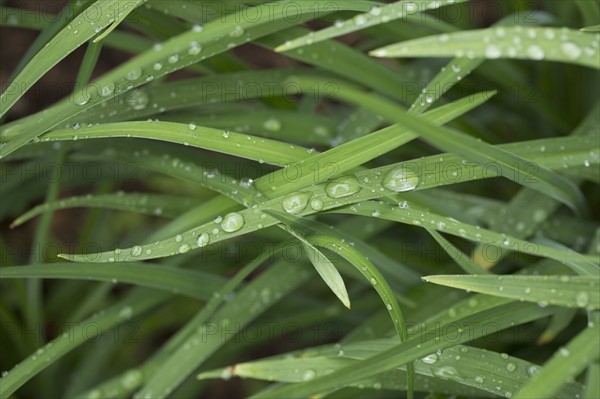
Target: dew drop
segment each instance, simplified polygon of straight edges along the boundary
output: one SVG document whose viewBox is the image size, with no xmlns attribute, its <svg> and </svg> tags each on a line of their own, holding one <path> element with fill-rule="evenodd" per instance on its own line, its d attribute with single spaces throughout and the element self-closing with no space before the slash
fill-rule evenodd
<svg viewBox="0 0 600 399">
<path fill-rule="evenodd" d="M 400 166 L 393 169 L 388 172 L 385 176 L 383 180 L 383 186 L 386 188 L 395 192 L 400 192 L 409 191 L 415 189 L 419 182 L 419 178 L 416 173 L 413 172 L 404 167 Z"/>
<path fill-rule="evenodd" d="M 500 48 L 496 45 L 490 44 L 485 49 L 485 56 L 490 59 L 497 59 L 501 57 L 502 53 Z"/>
<path fill-rule="evenodd" d="M 282 126 L 280 121 L 274 118 L 271 118 L 266 121 L 263 125 L 266 130 L 273 131 L 280 131 Z"/>
<path fill-rule="evenodd" d="M 203 233 L 199 235 L 196 242 L 198 247 L 203 247 L 209 244 L 210 238 L 210 237 L 207 233 Z"/>
<path fill-rule="evenodd" d="M 178 252 L 181 254 L 186 253 L 191 249 L 190 245 L 186 244 L 182 244 L 178 249 Z"/>
<path fill-rule="evenodd" d="M 589 303 L 589 296 L 587 292 L 583 291 L 581 292 L 579 292 L 576 297 L 576 302 L 577 306 L 582 307 L 584 307 L 588 305 Z"/>
<path fill-rule="evenodd" d="M 572 60 L 576 60 L 577 59 L 581 56 L 582 52 L 581 48 L 576 44 L 570 41 L 569 41 L 562 43 L 560 47 L 563 54 Z"/>
<path fill-rule="evenodd" d="M 315 370 L 309 369 L 303 373 L 302 379 L 305 381 L 308 381 L 314 379 L 316 376 Z"/>
<path fill-rule="evenodd" d="M 284 210 L 288 213 L 292 214 L 296 214 L 301 212 L 305 209 L 312 194 L 310 193 L 296 193 L 286 196 L 282 201 L 282 205 Z"/>
<path fill-rule="evenodd" d="M 360 186 L 355 176 L 345 176 L 334 180 L 326 185 L 325 190 L 326 194 L 330 197 L 335 198 L 340 198 L 352 195 L 360 191 Z"/>
<path fill-rule="evenodd" d="M 513 372 L 515 371 L 517 367 L 515 363 L 511 362 L 510 362 L 506 364 L 506 370 L 509 372 Z"/>
<path fill-rule="evenodd" d="M 435 354 L 431 354 L 421 359 L 422 362 L 426 364 L 435 364 L 438 360 L 438 356 Z"/>
<path fill-rule="evenodd" d="M 240 230 L 244 224 L 244 219 L 242 215 L 236 212 L 233 212 L 226 215 L 220 225 L 223 230 L 230 233 Z"/>
<path fill-rule="evenodd" d="M 540 46 L 536 45 L 530 45 L 527 49 L 527 53 L 530 58 L 534 60 L 543 60 L 545 56 L 545 54 L 543 50 Z"/>
<path fill-rule="evenodd" d="M 310 205 L 313 210 L 318 211 L 322 210 L 324 206 L 324 205 L 322 201 L 318 199 L 314 199 L 310 201 Z"/>
<path fill-rule="evenodd" d="M 142 69 L 140 68 L 135 68 L 127 73 L 126 75 L 126 79 L 131 81 L 136 80 L 140 78 L 142 74 Z"/>
<path fill-rule="evenodd" d="M 136 245 L 132 248 L 131 252 L 131 256 L 137 256 L 141 255 L 142 251 L 142 247 L 138 245 Z"/>
</svg>

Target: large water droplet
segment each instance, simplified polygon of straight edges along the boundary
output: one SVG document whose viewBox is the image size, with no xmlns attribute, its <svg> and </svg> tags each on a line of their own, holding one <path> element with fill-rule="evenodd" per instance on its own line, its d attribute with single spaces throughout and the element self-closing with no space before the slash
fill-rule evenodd
<svg viewBox="0 0 600 399">
<path fill-rule="evenodd" d="M 435 354 L 431 354 L 421 359 L 423 363 L 428 364 L 435 364 L 438 360 L 438 356 Z"/>
<path fill-rule="evenodd" d="M 190 248 L 191 249 L 190 245 L 186 244 L 183 244 L 178 248 L 178 252 L 181 254 L 189 252 Z"/>
<path fill-rule="evenodd" d="M 562 52 L 570 59 L 575 60 L 579 58 L 581 56 L 582 52 L 581 48 L 576 44 L 572 42 L 568 41 L 563 43 L 562 43 L 560 47 Z"/>
<path fill-rule="evenodd" d="M 333 181 L 327 184 L 325 188 L 325 191 L 328 196 L 334 198 L 340 198 L 352 195 L 360 191 L 360 186 L 355 176 L 344 176 Z"/>
<path fill-rule="evenodd" d="M 544 59 L 545 54 L 543 50 L 540 46 L 536 45 L 530 45 L 527 49 L 527 53 L 530 58 L 536 60 L 540 60 Z"/>
<path fill-rule="evenodd" d="M 141 255 L 142 251 L 142 247 L 138 245 L 136 245 L 132 248 L 131 252 L 131 256 L 137 256 Z"/>
<path fill-rule="evenodd" d="M 307 192 L 305 193 L 297 193 L 286 196 L 282 201 L 282 205 L 284 210 L 288 213 L 292 214 L 296 214 L 301 212 L 305 209 L 312 194 Z"/>
<path fill-rule="evenodd" d="M 264 122 L 264 128 L 270 131 L 278 131 L 280 130 L 282 126 L 280 121 L 274 118 L 271 118 Z"/>
<path fill-rule="evenodd" d="M 315 371 L 311 369 L 307 369 L 303 374 L 302 378 L 304 381 L 308 381 L 313 379 L 317 376 L 316 375 Z"/>
<path fill-rule="evenodd" d="M 388 172 L 385 176 L 382 183 L 384 187 L 388 189 L 396 192 L 400 192 L 409 191 L 415 189 L 419 182 L 419 178 L 417 174 L 410 170 L 404 167 L 400 166 L 393 169 Z"/>
<path fill-rule="evenodd" d="M 226 232 L 234 232 L 240 230 L 244 224 L 244 220 L 242 215 L 236 212 L 233 212 L 226 215 L 220 225 L 222 229 Z"/>
<path fill-rule="evenodd" d="M 496 59 L 501 57 L 502 53 L 500 48 L 496 45 L 490 44 L 485 49 L 485 56 L 490 59 Z"/>
<path fill-rule="evenodd" d="M 135 370 L 130 370 L 126 372 L 123 376 L 121 380 L 122 385 L 126 388 L 129 389 L 134 389 L 140 385 L 142 381 L 143 377 L 143 375 L 141 371 L 134 369 Z"/>
<path fill-rule="evenodd" d="M 150 101 L 148 94 L 143 90 L 136 90 L 129 95 L 126 99 L 125 102 L 131 106 L 135 110 L 141 110 L 145 109 Z"/>
<path fill-rule="evenodd" d="M 203 233 L 198 236 L 197 240 L 196 244 L 197 242 L 198 247 L 203 247 L 209 244 L 210 238 L 210 237 L 207 233 Z"/>
<path fill-rule="evenodd" d="M 510 362 L 506 364 L 506 370 L 510 372 L 514 372 L 515 371 L 517 367 L 515 363 L 511 362 Z"/>
<path fill-rule="evenodd" d="M 127 73 L 126 75 L 126 79 L 131 80 L 136 80 L 140 78 L 142 74 L 142 69 L 140 68 L 135 68 Z"/>
<path fill-rule="evenodd" d="M 589 301 L 589 296 L 587 292 L 583 291 L 581 292 L 579 292 L 576 297 L 576 304 L 580 307 L 584 307 L 588 305 Z"/>
<path fill-rule="evenodd" d="M 74 101 L 77 105 L 84 105 L 88 103 L 90 99 L 91 98 L 89 93 L 88 93 L 84 90 L 85 91 L 81 91 L 75 94 Z"/>
</svg>

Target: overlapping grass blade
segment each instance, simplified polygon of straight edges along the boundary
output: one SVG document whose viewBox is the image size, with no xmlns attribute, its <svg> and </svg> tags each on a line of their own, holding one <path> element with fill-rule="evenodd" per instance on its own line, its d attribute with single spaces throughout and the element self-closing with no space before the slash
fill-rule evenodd
<svg viewBox="0 0 600 399">
<path fill-rule="evenodd" d="M 391 347 L 387 350 L 348 367 L 344 367 L 332 373 L 310 381 L 277 388 L 252 396 L 258 398 L 300 398 L 339 388 L 370 377 L 415 360 L 454 346 L 486 335 L 490 333 L 487 323 L 494 323 L 494 332 L 544 317 L 551 312 L 551 308 L 540 308 L 536 305 L 530 304 L 509 304 L 476 313 L 441 326 L 435 333 L 428 335 L 429 339 L 421 336 L 412 338 L 405 342 Z M 464 325 L 470 326 L 468 334 L 462 329 Z"/>
<path fill-rule="evenodd" d="M 57 33 L 30 61 L 15 78 L 14 82 L 21 87 L 9 87 L 0 97 L 1 106 L 0 117 L 4 115 L 33 84 L 45 73 L 74 50 L 96 35 L 101 30 L 110 24 L 118 23 L 137 7 L 147 0 L 133 0 L 124 4 L 116 0 L 101 0 L 92 4 L 74 19 L 71 23 Z M 29 141 L 24 138 L 17 140 L 24 142 Z M 10 150 L 4 149 L 5 155 Z M 16 142 L 10 146 L 17 146 Z"/>
<path fill-rule="evenodd" d="M 491 145 L 455 130 L 436 126 L 431 123 L 407 113 L 395 104 L 373 94 L 366 93 L 353 86 L 339 84 L 335 97 L 358 104 L 379 113 L 387 119 L 398 124 L 443 150 L 462 155 L 467 159 L 485 164 L 492 163 L 501 171 L 502 176 L 550 196 L 558 200 L 572 208 L 581 210 L 585 209 L 585 202 L 582 194 L 576 185 L 562 176 L 538 165 L 534 165 L 535 171 L 535 179 L 531 179 L 528 172 L 523 171 L 532 166 L 525 159 L 500 147 Z M 301 78 L 292 80 L 305 92 L 310 91 L 314 81 L 310 82 Z"/>
<path fill-rule="evenodd" d="M 214 291 L 224 283 L 224 279 L 213 274 L 199 271 L 194 271 L 177 268 L 171 266 L 135 263 L 105 264 L 100 267 L 86 263 L 82 264 L 72 263 L 54 263 L 50 264 L 33 264 L 25 266 L 4 267 L 0 269 L 0 279 L 16 278 L 57 279 L 68 279 L 89 280 L 132 284 L 180 294 L 199 299 L 209 299 Z"/>
<path fill-rule="evenodd" d="M 499 27 L 484 29 L 464 31 L 421 38 L 390 45 L 371 51 L 371 55 L 379 57 L 462 57 L 491 59 L 506 58 L 511 58 L 542 61 L 555 61 L 580 65 L 600 69 L 600 61 L 597 56 L 597 51 L 595 47 L 600 39 L 599 35 L 565 28 L 537 27 Z"/>
<path fill-rule="evenodd" d="M 117 193 L 113 194 L 90 195 L 67 198 L 56 201 L 45 203 L 32 208 L 12 222 L 11 228 L 18 226 L 25 222 L 42 213 L 49 210 L 53 210 L 67 209 L 77 207 L 96 207 L 142 213 L 166 217 L 173 217 L 178 215 L 189 209 L 197 200 L 190 198 L 183 198 L 179 196 L 160 194 L 136 193 Z"/>
<path fill-rule="evenodd" d="M 572 380 L 583 370 L 594 361 L 597 361 L 600 355 L 600 342 L 597 338 L 600 333 L 600 326 L 596 324 L 585 329 L 574 338 L 566 345 L 557 351 L 550 360 L 545 363 L 538 373 L 534 375 L 530 382 L 517 393 L 514 397 L 517 399 L 522 399 L 534 397 L 547 397 L 555 394 L 558 389 L 566 383 Z"/>
<path fill-rule="evenodd" d="M 353 19 L 337 22 L 334 26 L 290 40 L 275 49 L 281 52 L 308 45 L 339 36 L 398 19 L 405 18 L 409 15 L 434 9 L 456 3 L 457 4 L 467 0 L 450 0 L 413 2 L 399 1 L 385 5 L 374 5 L 367 13 L 357 14 Z"/>
<path fill-rule="evenodd" d="M 424 281 L 442 285 L 481 293 L 537 303 L 541 303 L 576 308 L 595 310 L 600 309 L 600 279 L 586 276 L 487 276 L 465 275 L 437 275 L 423 277 Z"/>
</svg>

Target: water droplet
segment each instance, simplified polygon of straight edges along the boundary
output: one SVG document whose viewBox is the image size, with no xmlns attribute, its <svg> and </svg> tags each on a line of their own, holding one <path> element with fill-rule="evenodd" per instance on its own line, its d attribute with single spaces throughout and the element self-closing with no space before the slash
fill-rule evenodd
<svg viewBox="0 0 600 399">
<path fill-rule="evenodd" d="M 421 359 L 422 362 L 426 364 L 435 364 L 438 360 L 438 356 L 435 354 L 431 354 Z"/>
<path fill-rule="evenodd" d="M 562 346 L 559 350 L 560 355 L 564 357 L 568 357 L 570 354 L 569 350 L 567 348 L 563 347 Z"/>
<path fill-rule="evenodd" d="M 79 91 L 79 92 L 75 94 L 74 100 L 75 104 L 80 105 L 84 105 L 88 103 L 91 97 L 90 96 L 86 91 Z"/>
<path fill-rule="evenodd" d="M 483 384 L 484 382 L 484 381 L 483 377 L 480 376 L 476 376 L 474 380 L 476 380 L 474 381 L 480 384 Z"/>
<path fill-rule="evenodd" d="M 413 172 L 404 167 L 401 166 L 391 169 L 385 176 L 383 180 L 383 186 L 388 189 L 396 192 L 400 192 L 409 191 L 415 189 L 419 182 L 419 178 L 416 173 Z"/>
<path fill-rule="evenodd" d="M 174 54 L 168 57 L 168 61 L 170 64 L 174 64 L 178 62 L 179 58 L 179 56 L 178 54 Z"/>
<path fill-rule="evenodd" d="M 485 56 L 490 59 L 497 59 L 501 57 L 502 53 L 501 49 L 497 45 L 489 44 L 485 49 Z"/>
<path fill-rule="evenodd" d="M 244 30 L 241 26 L 237 25 L 230 33 L 230 37 L 239 37 L 243 35 L 244 34 Z"/>
<path fill-rule="evenodd" d="M 119 317 L 123 319 L 130 319 L 133 313 L 133 309 L 129 306 L 125 306 L 127 307 L 123 307 L 119 312 Z"/>
<path fill-rule="evenodd" d="M 540 60 L 544 59 L 545 54 L 543 50 L 540 46 L 536 45 L 530 45 L 527 49 L 527 53 L 530 58 L 534 60 Z"/>
<path fill-rule="evenodd" d="M 129 95 L 126 99 L 125 102 L 131 106 L 135 110 L 141 110 L 145 109 L 150 101 L 149 97 L 144 90 L 136 90 Z"/>
<path fill-rule="evenodd" d="M 506 370 L 510 372 L 514 372 L 515 371 L 517 367 L 515 363 L 511 362 L 510 362 L 506 364 Z"/>
<path fill-rule="evenodd" d="M 568 41 L 563 43 L 562 43 L 560 47 L 564 55 L 573 60 L 577 59 L 581 56 L 582 52 L 581 48 L 576 44 L 572 42 Z"/>
<path fill-rule="evenodd" d="M 278 131 L 280 130 L 282 126 L 280 121 L 274 118 L 270 118 L 263 124 L 264 128 L 270 131 Z"/>
<path fill-rule="evenodd" d="M 534 365 L 533 365 L 526 367 L 526 371 L 529 376 L 533 376 L 538 373 L 539 373 L 539 367 Z"/>
<path fill-rule="evenodd" d="M 142 251 L 142 247 L 138 245 L 136 245 L 132 248 L 131 252 L 131 256 L 137 256 L 141 255 Z"/>
<path fill-rule="evenodd" d="M 314 379 L 316 376 L 315 370 L 309 369 L 303 373 L 302 379 L 305 381 L 308 381 Z"/>
<path fill-rule="evenodd" d="M 344 176 L 333 181 L 327 184 L 325 188 L 325 191 L 328 196 L 334 198 L 340 198 L 352 195 L 360 191 L 360 186 L 355 176 Z"/>
<path fill-rule="evenodd" d="M 298 193 L 289 195 L 285 197 L 282 201 L 282 205 L 284 210 L 288 213 L 292 214 L 296 214 L 301 212 L 305 209 L 312 194 L 307 192 L 305 193 Z"/>
<path fill-rule="evenodd" d="M 126 79 L 131 81 L 136 80 L 140 78 L 142 74 L 142 69 L 140 68 L 135 68 L 127 73 L 126 75 Z"/>
<path fill-rule="evenodd" d="M 210 238 L 208 234 L 207 233 L 203 233 L 199 235 L 196 242 L 198 246 L 199 247 L 203 247 L 209 244 Z"/>
<path fill-rule="evenodd" d="M 366 23 L 366 19 L 365 16 L 361 15 L 357 15 L 354 19 L 354 21 L 357 26 L 361 26 L 365 24 Z"/>
<path fill-rule="evenodd" d="M 313 210 L 318 211 L 322 210 L 324 206 L 324 205 L 322 201 L 318 199 L 314 199 L 310 201 L 310 205 Z"/>
<path fill-rule="evenodd" d="M 193 41 L 190 43 L 190 47 L 188 49 L 188 54 L 191 55 L 197 55 L 202 51 L 202 47 L 195 41 Z"/>
<path fill-rule="evenodd" d="M 137 370 L 129 370 L 129 371 L 125 373 L 121 379 L 121 382 L 125 388 L 129 389 L 133 389 L 138 387 L 142 382 L 143 376 L 141 371 Z"/>
<path fill-rule="evenodd" d="M 183 238 L 184 237 L 180 234 L 177 234 L 175 237 L 175 241 L 179 243 L 182 242 Z"/>
<path fill-rule="evenodd" d="M 233 212 L 226 215 L 220 225 L 223 230 L 230 233 L 240 230 L 244 224 L 244 220 L 242 215 L 236 212 Z"/>
<path fill-rule="evenodd" d="M 182 244 L 178 249 L 178 252 L 181 254 L 186 253 L 191 249 L 190 245 L 186 244 Z"/>
<path fill-rule="evenodd" d="M 455 379 L 460 379 L 460 375 L 456 368 L 455 368 L 451 366 L 442 366 L 444 367 L 440 367 L 433 370 L 434 375 L 444 379 L 452 378 Z"/>
<path fill-rule="evenodd" d="M 588 305 L 589 301 L 589 296 L 587 292 L 583 291 L 582 291 L 578 293 L 576 297 L 576 304 L 580 307 L 584 307 Z"/>
<path fill-rule="evenodd" d="M 198 24 L 194 24 L 192 28 L 193 32 L 200 33 L 198 32 L 202 32 L 203 28 L 202 26 Z"/>
<path fill-rule="evenodd" d="M 230 137 L 230 133 L 228 131 L 224 131 L 222 135 L 223 138 L 228 138 Z"/>
<path fill-rule="evenodd" d="M 110 84 L 112 85 L 103 86 L 101 89 L 100 95 L 103 97 L 106 97 L 111 95 L 114 91 L 114 85 Z"/>
</svg>

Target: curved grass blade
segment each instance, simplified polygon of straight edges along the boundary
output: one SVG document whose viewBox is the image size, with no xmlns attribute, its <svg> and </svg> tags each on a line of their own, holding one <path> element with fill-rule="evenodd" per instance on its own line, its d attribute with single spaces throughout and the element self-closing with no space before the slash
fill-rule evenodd
<svg viewBox="0 0 600 399">
<path fill-rule="evenodd" d="M 399 1 L 385 5 L 374 5 L 369 12 L 356 15 L 353 19 L 338 22 L 333 26 L 316 32 L 312 32 L 308 34 L 287 42 L 277 47 L 275 50 L 281 52 L 308 45 L 364 29 L 369 27 L 399 19 L 421 12 L 432 10 L 455 3 L 461 3 L 468 0 L 443 0 L 437 1 L 430 0 L 426 1 L 414 2 Z"/>
<path fill-rule="evenodd" d="M 135 394 L 134 398 L 143 398 L 147 396 L 159 398 L 167 397 L 180 383 L 218 349 L 235 336 L 230 333 L 232 328 L 238 330 L 244 327 L 261 314 L 308 279 L 312 274 L 308 272 L 307 265 L 303 263 L 288 264 L 280 260 L 251 282 L 230 301 L 213 314 L 207 322 L 201 320 L 195 327 L 190 335 L 163 362 L 156 372 L 148 378 L 144 387 Z"/>
<path fill-rule="evenodd" d="M 344 85 L 340 83 L 334 97 L 354 103 L 377 112 L 389 120 L 398 124 L 443 150 L 461 155 L 470 160 L 486 164 L 491 162 L 501 170 L 503 176 L 517 183 L 541 192 L 556 199 L 575 210 L 585 210 L 585 200 L 578 187 L 566 178 L 537 164 L 534 180 L 524 170 L 529 164 L 525 159 L 500 147 L 483 142 L 456 130 L 440 127 L 422 119 L 404 112 L 399 106 L 379 96 L 365 92 L 351 85 Z M 298 85 L 299 89 L 304 92 L 313 90 L 315 82 L 300 78 L 291 80 Z"/>
<path fill-rule="evenodd" d="M 5 376 L 0 379 L 0 397 L 8 398 L 20 387 L 55 361 L 89 340 L 96 337 L 85 330 L 91 325 L 95 325 L 100 331 L 108 331 L 114 326 L 124 322 L 154 307 L 168 298 L 169 294 L 157 292 L 152 295 L 139 295 L 139 290 L 135 293 L 130 295 L 116 305 L 112 306 L 80 323 L 70 325 L 64 333 L 35 352 L 29 357 L 11 369 Z"/>
<path fill-rule="evenodd" d="M 333 148 L 323 153 L 314 155 L 287 168 L 273 173 L 267 178 L 257 181 L 256 187 L 268 196 L 272 197 L 288 193 L 296 189 L 330 179 L 396 148 L 408 142 L 417 137 L 401 125 L 396 124 Z M 454 103 L 443 106 L 424 114 L 423 118 L 437 125 L 442 125 L 466 113 L 489 99 L 493 94 L 489 92 L 476 97 L 475 101 L 472 97 L 461 99 Z M 289 178 L 293 172 L 294 180 Z"/>
<path fill-rule="evenodd" d="M 453 181 L 424 172 L 432 169 L 423 165 L 414 165 L 412 161 L 356 173 L 357 193 L 341 198 L 330 197 L 326 190 L 329 183 L 324 183 L 309 187 L 303 190 L 310 198 L 310 206 L 306 206 L 298 215 L 306 215 L 339 207 L 383 196 L 381 181 L 385 175 L 399 166 L 420 172 L 420 179 L 417 190 L 436 186 L 489 177 L 488 173 L 464 162 L 460 157 L 448 154 L 420 159 L 416 162 L 447 163 L 465 168 L 465 173 Z M 150 259 L 173 255 L 196 247 L 196 239 L 203 234 L 209 235 L 211 242 L 216 242 L 277 224 L 275 219 L 260 210 L 282 210 L 282 198 L 274 198 L 254 208 L 238 212 L 244 222 L 238 230 L 230 232 L 219 228 L 218 224 L 208 223 L 180 234 L 180 241 L 174 237 L 154 244 L 144 245 L 142 254 L 138 259 Z M 432 219 L 428 217 L 421 222 L 428 224 L 439 225 L 437 230 L 465 237 L 472 241 L 506 245 L 515 250 L 568 262 L 578 270 L 595 271 L 593 261 L 574 252 L 531 243 L 487 230 L 480 229 L 468 224 L 462 224 L 455 220 L 435 215 Z M 547 155 L 539 153 L 540 142 L 572 148 L 580 148 L 588 155 L 591 141 L 582 138 L 570 139 L 556 143 L 556 139 L 506 145 L 508 149 L 530 156 L 532 161 L 536 161 L 543 165 Z M 170 172 L 196 182 L 202 176 L 194 176 L 194 164 L 185 163 L 174 168 L 170 159 L 156 159 L 158 163 L 152 163 L 154 168 L 160 165 Z M 411 224 L 425 214 L 424 210 L 418 210 L 419 214 L 410 211 L 393 213 L 395 208 L 390 207 L 390 213 L 383 213 L 383 218 L 392 217 L 401 219 L 389 219 Z M 370 216 L 382 208 L 372 204 L 364 203 L 358 207 L 339 210 L 345 213 L 361 212 L 368 207 L 368 211 L 360 214 Z M 97 262 L 121 261 L 121 255 L 112 251 L 93 255 Z M 85 262 L 91 260 L 89 255 L 60 255 L 70 260 Z M 562 168 L 571 157 L 561 158 L 556 167 Z M 370 189 L 362 189 L 358 181 L 370 182 Z M 224 187 L 223 194 L 230 196 L 232 191 Z M 143 164 L 145 156 L 136 158 L 138 164 Z M 244 195 L 235 200 L 243 201 Z M 355 177 L 349 175 L 350 182 Z M 149 249 L 152 255 L 146 254 Z M 389 205 L 382 205 L 383 209 Z"/>
<path fill-rule="evenodd" d="M 30 61 L 15 78 L 13 84 L 17 84 L 21 87 L 8 88 L 0 97 L 1 110 L 0 111 L 0 118 L 6 113 L 26 91 L 50 69 L 69 54 L 94 36 L 102 29 L 110 24 L 118 24 L 131 12 L 147 0 L 132 0 L 124 3 L 117 0 L 100 0 L 93 3 L 80 14 L 69 24 L 54 36 Z M 9 146 L 21 145 L 31 139 L 24 136 Z M 4 152 L 11 152 L 7 149 L 3 148 Z"/>
<path fill-rule="evenodd" d="M 174 217 L 182 213 L 187 210 L 199 200 L 185 197 L 160 194 L 136 193 L 118 193 L 116 194 L 88 195 L 68 198 L 42 204 L 31 209 L 24 214 L 20 216 L 11 223 L 10 227 L 13 228 L 22 224 L 38 215 L 50 210 L 56 210 L 67 209 L 77 207 L 93 207 L 128 211 L 168 217 Z"/>
<path fill-rule="evenodd" d="M 597 53 L 597 44 L 600 39 L 600 35 L 581 32 L 565 28 L 535 27 L 498 27 L 486 29 L 464 31 L 426 37 L 390 45 L 371 51 L 370 54 L 377 57 L 462 57 L 491 59 L 506 58 L 512 58 L 541 61 L 542 60 L 569 63 L 600 69 L 600 60 Z"/>
<path fill-rule="evenodd" d="M 600 32 L 600 24 L 598 25 L 590 26 L 582 28 L 581 27 L 581 31 L 586 32 Z"/>
<path fill-rule="evenodd" d="M 523 387 L 537 371 L 540 367 L 525 360 L 491 351 L 463 345 L 456 345 L 439 353 L 429 355 L 415 362 L 416 382 L 416 390 L 443 392 L 447 390 L 448 394 L 458 395 L 469 387 L 475 389 L 471 395 L 478 397 L 484 396 L 484 392 L 505 397 L 508 391 L 509 396 Z M 306 376 L 320 377 L 382 352 L 393 346 L 394 341 L 387 339 L 369 341 L 359 341 L 341 346 L 339 344 L 306 349 L 300 352 L 292 352 L 260 360 L 235 364 L 223 369 L 217 369 L 201 373 L 198 378 L 219 378 L 225 375 L 279 382 L 294 383 L 304 382 Z M 405 367 L 383 373 L 366 380 L 360 380 L 349 385 L 360 388 L 404 390 L 405 386 L 395 381 L 404 379 Z M 567 385 L 558 393 L 557 397 L 575 397 L 582 392 L 582 386 L 576 382 Z M 431 385 L 423 388 L 423 384 Z"/>
<path fill-rule="evenodd" d="M 0 279 L 17 278 L 37 278 L 90 280 L 117 283 L 126 283 L 153 288 L 205 300 L 210 298 L 216 287 L 223 285 L 224 281 L 221 277 L 208 273 L 183 269 L 160 265 L 135 263 L 105 264 L 99 267 L 88 263 L 81 264 L 75 263 L 53 263 L 48 264 L 8 267 L 0 268 Z"/>
<path fill-rule="evenodd" d="M 285 225 L 284 229 L 299 240 L 304 248 L 309 259 L 322 279 L 346 308 L 350 309 L 351 307 L 350 301 L 345 284 L 342 277 L 332 262 L 307 239 L 293 229 Z M 273 217 L 280 219 L 277 214 L 272 213 Z"/>
<path fill-rule="evenodd" d="M 229 14 L 222 20 L 213 21 L 200 28 L 195 27 L 145 52 L 116 68 L 96 81 L 76 92 L 72 104 L 71 99 L 63 100 L 50 109 L 45 110 L 44 117 L 32 115 L 12 127 L 19 129 L 20 134 L 0 149 L 0 157 L 5 157 L 45 131 L 58 125 L 69 117 L 131 90 L 147 82 L 201 61 L 258 37 L 267 35 L 291 24 L 290 19 L 292 15 L 299 17 L 294 23 L 327 14 L 333 11 L 332 6 L 337 6 L 339 10 L 343 9 L 365 11 L 366 1 L 333 0 L 324 7 L 319 7 L 315 10 L 314 4 L 298 3 L 294 0 L 285 0 L 278 3 L 279 6 L 272 9 L 270 4 L 256 6 L 256 12 L 264 17 L 257 20 L 245 18 L 245 11 Z M 118 0 L 103 0 L 109 3 L 118 3 Z M 291 3 L 295 6 L 288 11 L 286 6 Z"/>
<path fill-rule="evenodd" d="M 345 213 L 386 219 L 416 226 L 427 226 L 438 231 L 447 233 L 473 241 L 487 244 L 492 248 L 498 246 L 531 255 L 547 257 L 564 263 L 578 272 L 597 277 L 600 273 L 598 266 L 593 262 L 597 262 L 597 258 L 580 254 L 574 251 L 541 244 L 535 244 L 530 242 L 458 221 L 452 218 L 441 216 L 418 207 L 407 201 L 403 203 L 398 207 L 380 202 L 366 201 L 347 207 L 329 210 L 333 213 Z"/>
<path fill-rule="evenodd" d="M 283 165 L 287 162 L 300 160 L 308 150 L 296 147 L 279 141 L 251 136 L 244 134 L 199 126 L 165 122 L 121 122 L 117 123 L 103 124 L 75 129 L 54 130 L 45 134 L 41 137 L 41 141 L 70 141 L 77 140 L 120 137 L 125 138 L 143 138 L 170 142 L 224 153 L 276 165 Z"/>
<path fill-rule="evenodd" d="M 600 365 L 598 361 L 591 363 L 588 367 L 588 371 L 586 377 L 586 387 L 583 396 L 584 399 L 592 399 L 600 397 Z"/>
<path fill-rule="evenodd" d="M 459 249 L 446 239 L 440 234 L 436 231 L 431 229 L 426 229 L 427 231 L 435 240 L 456 263 L 468 274 L 476 275 L 483 274 L 490 274 L 488 271 L 482 268 L 477 265 L 465 254 Z"/>
<path fill-rule="evenodd" d="M 332 373 L 310 381 L 276 388 L 253 396 L 257 398 L 301 398 L 339 388 L 401 366 L 409 362 L 468 341 L 490 334 L 489 323 L 494 323 L 495 332 L 547 316 L 551 311 L 550 307 L 540 309 L 537 305 L 517 303 L 504 305 L 470 315 L 441 326 L 432 334 L 429 330 L 427 337 L 420 336 L 412 338 L 405 342 L 391 347 L 386 351 L 370 357 L 354 365 L 342 368 Z M 467 334 L 464 329 L 465 325 L 470 327 Z"/>
<path fill-rule="evenodd" d="M 405 320 L 394 293 L 383 276 L 375 266 L 362 254 L 349 244 L 344 241 L 332 236 L 318 225 L 302 219 L 289 216 L 283 213 L 271 211 L 267 213 L 288 225 L 301 227 L 304 230 L 310 230 L 317 231 L 318 234 L 309 236 L 306 240 L 313 246 L 318 246 L 330 250 L 346 260 L 360 272 L 376 291 L 384 303 L 389 313 L 398 336 L 401 342 L 405 341 L 407 336 Z M 408 365 L 407 379 L 408 398 L 412 398 L 414 387 L 414 371 L 412 365 Z M 333 269 L 337 272 L 334 265 L 327 259 Z M 297 237 L 296 233 L 291 233 Z M 331 285 L 326 281 L 332 289 Z M 334 291 L 339 297 L 338 293 Z"/>
<path fill-rule="evenodd" d="M 536 303 L 543 303 L 574 308 L 582 308 L 592 310 L 600 309 L 600 282 L 598 278 L 583 276 L 509 276 L 443 275 L 422 277 L 424 281 L 455 288 L 463 289 L 480 293 Z"/>
<path fill-rule="evenodd" d="M 600 333 L 600 326 L 597 324 L 585 329 L 574 338 L 565 346 L 555 353 L 552 358 L 545 363 L 538 373 L 534 375 L 530 382 L 515 395 L 515 399 L 523 399 L 535 397 L 548 397 L 554 394 L 563 385 L 572 380 L 583 370 L 594 361 L 597 361 L 600 355 L 600 341 L 598 337 Z"/>
</svg>

